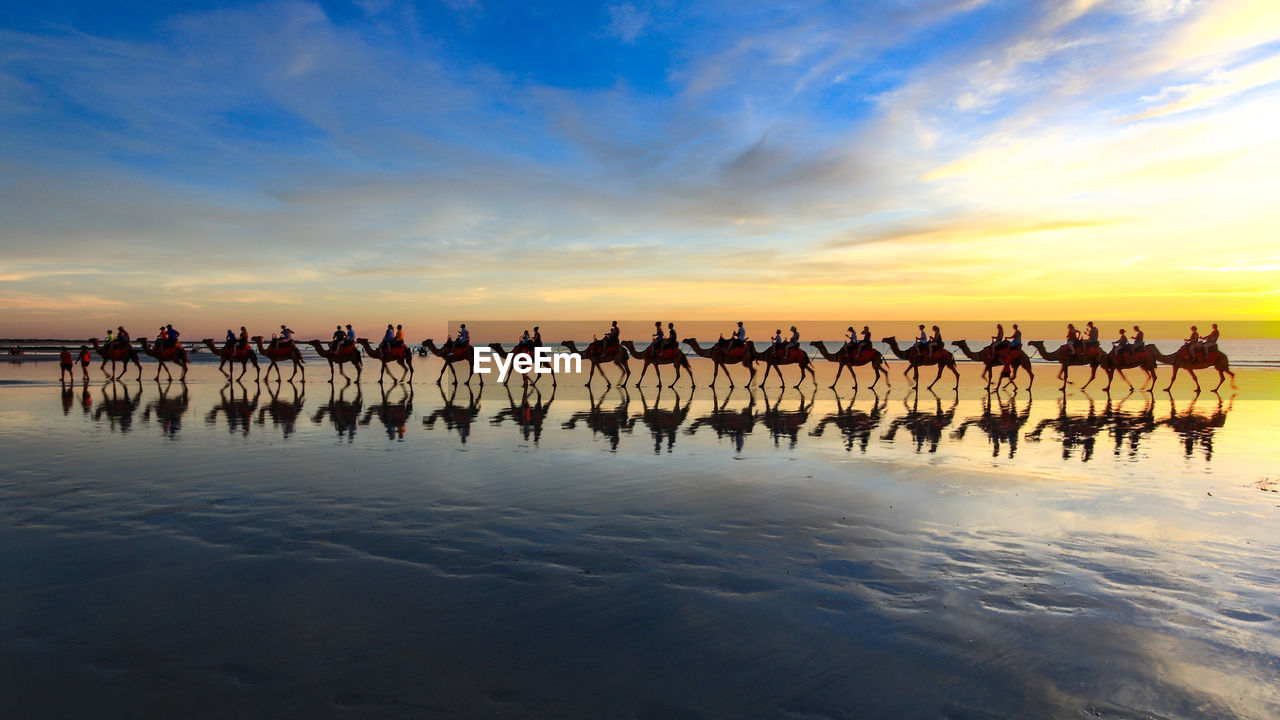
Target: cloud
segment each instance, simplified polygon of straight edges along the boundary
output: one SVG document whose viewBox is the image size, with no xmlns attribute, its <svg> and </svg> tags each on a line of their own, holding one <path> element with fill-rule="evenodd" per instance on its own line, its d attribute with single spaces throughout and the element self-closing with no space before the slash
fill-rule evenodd
<svg viewBox="0 0 1280 720">
<path fill-rule="evenodd" d="M 634 43 L 644 30 L 649 21 L 649 14 L 638 9 L 631 3 L 623 3 L 609 8 L 610 23 L 608 29 L 609 33 L 625 43 Z"/>
</svg>

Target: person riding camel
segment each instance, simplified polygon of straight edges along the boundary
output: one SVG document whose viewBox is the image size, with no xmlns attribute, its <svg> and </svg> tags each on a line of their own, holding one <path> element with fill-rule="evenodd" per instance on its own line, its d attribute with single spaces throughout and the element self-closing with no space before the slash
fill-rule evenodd
<svg viewBox="0 0 1280 720">
<path fill-rule="evenodd" d="M 389 348 L 394 336 L 394 329 L 393 325 L 389 323 L 384 332 L 384 336 L 380 342 L 378 348 L 380 351 Z"/>
<path fill-rule="evenodd" d="M 932 349 L 939 351 L 944 350 L 944 342 L 940 332 L 939 326 L 935 325 L 932 328 L 933 334 L 929 341 Z"/>
<path fill-rule="evenodd" d="M 528 329 L 524 330 L 520 339 L 515 346 L 512 352 L 519 352 L 526 349 L 530 346 L 531 338 Z"/>
<path fill-rule="evenodd" d="M 405 336 L 401 325 L 397 323 L 395 334 L 392 339 L 392 347 L 397 348 L 404 347 L 405 343 Z"/>
<path fill-rule="evenodd" d="M 619 347 L 620 341 L 620 329 L 616 320 L 611 322 L 611 326 L 604 336 L 604 344 L 606 349 Z"/>
<path fill-rule="evenodd" d="M 1207 360 L 1211 352 L 1218 352 L 1217 343 L 1220 335 L 1217 324 L 1213 322 L 1211 332 L 1206 335 L 1202 340 L 1202 344 L 1201 349 L 1203 354 L 1202 357 Z"/>
<path fill-rule="evenodd" d="M 167 324 L 165 330 L 166 347 L 172 348 L 177 347 L 180 334 L 171 324 Z"/>
<path fill-rule="evenodd" d="M 118 326 L 115 341 L 116 344 L 121 347 L 126 347 L 130 346 L 131 342 L 129 333 L 121 326 Z"/>
<path fill-rule="evenodd" d="M 741 347 L 745 346 L 747 339 L 747 334 L 743 322 L 739 321 L 736 328 L 731 335 L 730 346 L 733 347 Z"/>
<path fill-rule="evenodd" d="M 115 339 L 113 330 L 109 329 L 106 333 L 106 337 L 104 347 L 110 347 L 114 345 Z"/>
<path fill-rule="evenodd" d="M 1191 334 L 1184 342 L 1183 348 L 1188 349 L 1189 357 L 1194 362 L 1200 339 L 1197 327 L 1193 325 L 1191 328 Z"/>
<path fill-rule="evenodd" d="M 336 353 L 341 345 L 344 341 L 346 336 L 341 325 L 339 323 L 336 327 L 331 339 L 330 348 L 330 353 Z"/>
<path fill-rule="evenodd" d="M 1002 349 L 1005 345 L 1004 330 L 1002 324 L 998 323 L 996 327 L 996 335 L 992 336 L 990 347 L 993 349 Z"/>
<path fill-rule="evenodd" d="M 915 346 L 919 355 L 925 355 L 927 351 L 927 347 L 930 342 L 924 324 L 918 325 L 919 334 L 915 341 Z"/>
<path fill-rule="evenodd" d="M 664 347 L 664 351 L 678 349 L 679 342 L 676 331 L 672 322 L 668 322 L 667 338 Z"/>
<path fill-rule="evenodd" d="M 1017 324 L 1015 322 L 1012 326 L 1013 332 L 1007 346 L 1011 349 L 1020 349 L 1022 344 L 1022 334 Z"/>
<path fill-rule="evenodd" d="M 1077 354 L 1077 349 L 1080 343 L 1081 333 L 1074 326 L 1074 324 L 1069 323 L 1067 327 L 1066 342 L 1066 346 L 1068 354 L 1073 356 Z"/>
<path fill-rule="evenodd" d="M 248 349 L 250 338 L 245 326 L 241 326 L 239 335 L 237 339 L 237 349 Z"/>
<path fill-rule="evenodd" d="M 230 328 L 226 331 L 224 351 L 230 352 L 236 343 L 236 335 Z"/>
<path fill-rule="evenodd" d="M 1141 351 L 1145 346 L 1144 333 L 1137 324 L 1132 327 L 1134 334 L 1131 339 L 1132 346 L 1134 351 Z"/>
<path fill-rule="evenodd" d="M 458 348 L 466 348 L 470 346 L 470 338 L 469 331 L 464 323 L 460 325 L 459 330 L 454 340 L 455 345 L 454 346 Z"/>
<path fill-rule="evenodd" d="M 800 348 L 800 335 L 795 325 L 790 327 L 790 329 L 792 334 L 786 346 L 786 356 L 790 356 L 792 350 Z"/>
<path fill-rule="evenodd" d="M 1119 331 L 1119 338 L 1113 342 L 1113 348 L 1110 355 L 1114 358 L 1123 358 L 1130 347 L 1130 342 L 1126 335 L 1126 330 L 1122 327 Z"/>
<path fill-rule="evenodd" d="M 847 337 L 845 341 L 843 349 L 849 352 L 856 352 L 856 347 L 858 343 L 857 334 L 853 326 L 849 326 L 847 329 Z"/>
<path fill-rule="evenodd" d="M 1087 348 L 1092 347 L 1099 348 L 1099 353 L 1100 351 L 1099 331 L 1092 321 L 1086 323 L 1087 331 L 1085 346 L 1087 352 Z"/>
<path fill-rule="evenodd" d="M 782 336 L 782 332 L 780 328 L 775 330 L 775 334 L 772 339 L 772 348 L 776 356 L 780 356 L 783 350 L 783 346 L 784 344 Z"/>
<path fill-rule="evenodd" d="M 283 348 L 293 342 L 292 337 L 293 331 L 282 323 L 279 335 L 273 333 L 273 337 L 270 343 L 271 349 Z"/>
<path fill-rule="evenodd" d="M 873 349 L 871 337 L 871 331 L 869 330 L 869 326 L 864 326 L 861 332 L 861 340 L 859 344 L 859 351 L 863 350 L 870 351 Z"/>
<path fill-rule="evenodd" d="M 646 351 L 649 356 L 656 357 L 665 339 L 665 334 L 660 321 L 655 321 L 655 330 L 650 340 L 650 344 Z"/>
<path fill-rule="evenodd" d="M 530 344 L 530 349 L 535 349 L 543 346 L 543 341 L 540 332 L 539 326 L 534 326 Z"/>
<path fill-rule="evenodd" d="M 347 324 L 343 342 L 345 345 L 354 347 L 356 343 L 356 335 L 351 324 Z"/>
</svg>

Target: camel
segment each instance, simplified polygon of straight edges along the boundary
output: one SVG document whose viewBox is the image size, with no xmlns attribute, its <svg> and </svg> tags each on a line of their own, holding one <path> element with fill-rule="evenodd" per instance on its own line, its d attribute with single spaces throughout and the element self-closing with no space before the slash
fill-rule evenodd
<svg viewBox="0 0 1280 720">
<path fill-rule="evenodd" d="M 1140 349 L 1130 347 L 1123 351 L 1116 349 L 1109 353 L 1109 361 L 1104 369 L 1108 377 L 1108 382 L 1104 390 L 1109 391 L 1113 381 L 1114 373 L 1118 373 L 1126 382 L 1132 391 L 1134 386 L 1123 373 L 1123 369 L 1142 368 L 1147 375 L 1147 379 L 1142 388 L 1154 390 L 1156 382 L 1157 355 L 1160 351 L 1154 346 L 1146 345 Z"/>
<path fill-rule="evenodd" d="M 801 370 L 800 378 L 794 387 L 798 389 L 807 373 L 816 387 L 816 373 L 812 361 L 802 349 L 797 347 L 784 352 L 782 356 L 778 356 L 777 349 L 772 346 L 756 356 L 766 364 L 766 369 L 759 387 L 763 387 L 768 378 L 771 371 L 776 372 L 780 381 L 780 388 L 785 388 L 785 381 L 780 370 L 780 365 L 798 364 Z"/>
<path fill-rule="evenodd" d="M 405 344 L 395 347 L 385 347 L 375 348 L 371 347 L 367 338 L 358 338 L 357 342 L 364 350 L 366 355 L 381 362 L 381 368 L 378 383 L 381 384 L 389 363 L 394 362 L 401 366 L 404 371 L 399 379 L 393 378 L 393 382 L 397 383 L 405 381 L 412 382 L 414 372 L 412 363 L 413 357 L 411 349 Z"/>
<path fill-rule="evenodd" d="M 713 388 L 719 373 L 722 367 L 729 381 L 729 386 L 732 390 L 735 386 L 727 366 L 731 364 L 741 364 L 751 372 L 747 383 L 748 387 L 752 383 L 757 372 L 754 365 L 756 354 L 754 347 L 746 343 L 737 347 L 732 346 L 722 336 L 720 341 L 705 349 L 700 346 L 695 338 L 689 338 L 682 340 L 696 355 L 713 360 L 714 369 L 713 378 L 710 384 Z"/>
<path fill-rule="evenodd" d="M 174 438 L 180 429 L 182 417 L 189 407 L 189 393 L 185 381 L 180 380 L 181 392 L 177 398 L 169 398 L 168 392 L 172 385 L 172 379 L 162 388 L 157 378 L 158 398 L 147 405 L 143 413 L 143 422 L 150 421 L 153 414 L 157 419 L 164 433 L 170 438 Z"/>
<path fill-rule="evenodd" d="M 464 405 L 455 402 L 457 388 L 455 384 L 449 397 L 445 399 L 443 387 L 438 388 L 444 405 L 434 410 L 427 416 L 423 418 L 423 425 L 429 429 L 433 428 L 436 422 L 443 419 L 445 426 L 448 430 L 456 431 L 462 444 L 466 444 L 471 432 L 471 426 L 480 414 L 480 400 L 483 392 L 478 395 L 473 394 L 469 385 L 463 385 L 467 388 L 468 396 L 468 402 Z"/>
<path fill-rule="evenodd" d="M 867 451 L 872 431 L 880 425 L 887 413 L 889 394 L 881 401 L 880 396 L 872 389 L 872 394 L 875 399 L 869 413 L 853 408 L 857 398 L 856 392 L 846 405 L 842 406 L 838 394 L 836 398 L 836 412 L 821 418 L 809 433 L 812 437 L 820 437 L 828 424 L 834 424 L 844 438 L 846 450 L 850 452 L 856 443 L 863 454 Z"/>
<path fill-rule="evenodd" d="M 339 438 L 347 437 L 348 443 L 354 439 L 361 410 L 363 406 L 363 397 L 360 385 L 356 383 L 356 398 L 350 401 L 345 398 L 345 393 L 350 384 L 348 379 L 348 384 L 335 394 L 334 386 L 330 390 L 330 397 L 327 403 L 319 407 L 312 418 L 313 424 L 321 424 L 327 414 Z"/>
<path fill-rule="evenodd" d="M 1064 344 L 1055 351 L 1051 352 L 1046 350 L 1043 341 L 1033 340 L 1027 344 L 1038 350 L 1044 359 L 1060 363 L 1060 371 L 1057 377 L 1063 381 L 1062 391 L 1069 383 L 1067 376 L 1069 367 L 1088 365 L 1091 369 L 1091 374 L 1089 379 L 1080 389 L 1086 388 L 1095 379 L 1098 367 L 1109 367 L 1109 356 L 1098 347 L 1087 347 L 1074 354 L 1068 353 L 1068 346 Z"/>
<path fill-rule="evenodd" d="M 159 344 L 151 345 L 146 338 L 141 338 L 142 351 L 157 360 L 158 366 L 155 380 L 158 380 L 161 368 L 165 371 L 169 379 L 172 380 L 172 376 L 165 362 L 173 362 L 181 366 L 182 370 L 181 379 L 185 379 L 188 369 L 188 360 L 185 348 L 180 344 L 170 347 L 160 347 Z"/>
<path fill-rule="evenodd" d="M 448 353 L 435 345 L 431 339 L 427 339 L 422 342 L 422 347 L 427 349 L 432 354 L 443 359 L 446 363 L 442 368 L 436 384 L 441 384 L 444 372 L 447 370 L 451 372 L 454 386 L 458 384 L 456 371 L 452 367 L 454 363 L 464 361 L 468 364 L 469 372 L 468 377 L 464 384 L 469 384 L 474 374 L 473 353 L 470 345 L 460 346 L 454 346 Z M 479 384 L 483 386 L 483 376 L 479 380 Z"/>
<path fill-rule="evenodd" d="M 313 347 L 319 356 L 329 362 L 331 373 L 330 384 L 335 381 L 335 367 L 348 383 L 352 380 L 346 375 L 342 366 L 347 363 L 351 363 L 357 370 L 356 383 L 360 381 L 362 373 L 362 356 L 357 346 L 343 343 L 339 345 L 337 351 L 331 351 L 328 346 L 317 340 L 311 340 L 306 342 Z"/>
<path fill-rule="evenodd" d="M 837 375 L 829 387 L 834 389 L 845 367 L 849 368 L 853 383 L 854 390 L 859 389 L 854 367 L 869 364 L 873 367 L 874 379 L 869 388 L 874 389 L 880 378 L 882 369 L 885 376 L 886 384 L 890 384 L 888 376 L 888 366 L 881 353 L 873 348 L 869 350 L 861 349 L 851 352 L 847 345 L 832 353 L 828 352 L 823 341 L 813 341 L 809 344 L 817 349 L 821 356 L 827 360 L 838 364 Z"/>
<path fill-rule="evenodd" d="M 239 362 L 242 367 L 242 373 L 236 380 L 242 379 L 247 370 L 247 364 L 252 362 L 256 372 L 255 383 L 260 377 L 261 373 L 256 354 L 250 346 L 237 343 L 230 343 L 229 346 L 219 347 L 215 345 L 214 340 L 207 338 L 201 341 L 216 355 L 220 358 L 219 371 L 224 373 L 230 381 L 233 370 L 224 371 L 222 367 Z"/>
<path fill-rule="evenodd" d="M 658 377 L 658 387 L 662 386 L 661 382 L 660 367 L 667 364 L 675 365 L 676 373 L 675 379 L 668 387 L 673 387 L 679 379 L 682 369 L 687 372 L 690 379 L 690 389 L 696 388 L 692 371 L 687 358 L 677 347 L 671 348 L 665 348 L 660 351 L 656 351 L 652 344 L 642 352 L 637 350 L 633 341 L 624 341 L 620 343 L 628 352 L 644 361 L 641 375 L 634 387 L 639 387 L 647 371 L 648 367 L 653 366 Z"/>
<path fill-rule="evenodd" d="M 970 350 L 966 340 L 957 340 L 950 343 L 958 348 L 968 360 L 984 364 L 983 377 L 987 379 L 987 389 L 990 390 L 991 384 L 995 379 L 999 388 L 998 376 L 993 375 L 992 369 L 998 366 L 1003 367 L 1008 362 L 1012 368 L 1012 374 L 1009 381 L 1012 385 L 1019 370 L 1024 370 L 1030 378 L 1027 386 L 1028 390 L 1032 387 L 1034 380 L 1034 373 L 1032 369 L 1029 356 L 1020 348 L 1004 348 L 997 350 L 989 344 L 976 353 Z"/>
<path fill-rule="evenodd" d="M 899 428 L 906 426 L 916 444 L 916 453 L 922 452 L 926 441 L 929 445 L 928 452 L 932 453 L 936 452 L 942 437 L 942 431 L 953 422 L 958 402 L 958 392 L 950 408 L 944 412 L 941 403 L 941 398 L 930 390 L 935 399 L 935 411 L 919 411 L 919 392 L 914 393 L 912 405 L 908 408 L 905 397 L 903 403 L 906 413 L 893 419 L 881 439 L 889 442 L 893 442 Z"/>
<path fill-rule="evenodd" d="M 97 339 L 92 337 L 91 344 L 95 351 L 103 358 L 99 369 L 106 375 L 106 364 L 109 360 L 112 364 L 112 369 L 109 375 L 112 379 L 120 379 L 127 371 L 128 365 L 131 361 L 136 365 L 139 373 L 138 377 L 140 381 L 142 373 L 138 352 L 131 344 L 125 344 L 113 343 L 105 347 L 101 347 Z M 116 362 L 121 362 L 124 366 L 118 377 L 115 373 Z"/>
<path fill-rule="evenodd" d="M 1226 355 L 1220 351 L 1213 350 L 1204 355 L 1197 354 L 1196 359 L 1192 359 L 1189 349 L 1182 347 L 1172 355 L 1166 355 L 1152 348 L 1156 359 L 1173 367 L 1173 372 L 1169 384 L 1165 389 L 1166 392 L 1170 390 L 1177 376 L 1179 369 L 1185 369 L 1195 382 L 1196 391 L 1200 393 L 1201 387 L 1193 370 L 1200 369 L 1213 368 L 1219 372 L 1220 382 L 1212 389 L 1215 393 L 1226 380 L 1226 375 L 1231 375 L 1232 388 L 1237 388 L 1234 372 L 1229 368 L 1229 361 Z"/>
<path fill-rule="evenodd" d="M 500 360 L 504 361 L 509 354 L 519 356 L 523 355 L 529 357 L 531 363 L 535 360 L 534 353 L 526 349 L 514 350 L 510 354 L 499 343 L 490 343 L 488 347 Z M 529 379 L 529 373 L 525 373 L 521 375 L 524 384 L 537 384 L 541 377 L 539 373 L 533 373 L 534 378 L 531 382 Z M 503 382 L 504 386 L 508 384 L 513 374 L 516 374 L 513 368 L 507 375 Z M 557 384 L 555 379 L 554 368 L 551 368 L 552 383 L 553 387 Z"/>
<path fill-rule="evenodd" d="M 918 387 L 918 375 L 919 367 L 926 365 L 938 365 L 938 371 L 934 381 L 928 385 L 927 389 L 931 390 L 941 376 L 944 369 L 950 369 L 955 376 L 956 386 L 958 390 L 959 375 L 953 354 L 945 349 L 937 349 L 927 352 L 922 356 L 918 347 L 914 345 L 905 352 L 899 348 L 895 337 L 884 338 L 881 342 L 889 346 L 894 355 L 898 358 L 908 362 L 908 366 L 904 373 L 904 377 L 910 372 L 914 372 L 912 379 L 915 387 Z"/>
<path fill-rule="evenodd" d="M 590 364 L 590 371 L 588 381 L 583 384 L 589 386 L 598 367 L 607 362 L 617 365 L 620 372 L 619 385 L 624 385 L 631 373 L 629 366 L 629 353 L 620 345 L 606 348 L 604 341 L 596 339 L 588 345 L 585 351 L 579 352 L 573 340 L 562 341 L 561 345 L 570 351 L 586 358 Z M 613 385 L 604 373 L 601 367 L 600 372 L 607 384 L 607 389 Z"/>
<path fill-rule="evenodd" d="M 562 424 L 562 428 L 568 430 L 576 429 L 577 423 L 582 420 L 594 435 L 601 434 L 609 440 L 611 451 L 617 451 L 622 433 L 631 433 L 635 422 L 628 411 L 629 397 L 624 387 L 620 388 L 621 400 L 613 409 L 602 409 L 602 404 L 612 388 L 607 389 L 598 401 L 589 389 L 590 406 L 588 410 L 574 412 L 567 421 Z"/>
<path fill-rule="evenodd" d="M 254 336 L 250 338 L 257 345 L 258 353 L 270 360 L 269 368 L 266 372 L 268 379 L 272 369 L 276 369 L 278 381 L 282 379 L 282 375 L 277 363 L 282 360 L 291 360 L 294 368 L 289 380 L 291 383 L 300 370 L 304 373 L 301 382 L 305 382 L 305 369 L 301 367 L 304 363 L 297 343 L 293 341 L 276 341 L 264 347 L 261 336 Z"/>
<path fill-rule="evenodd" d="M 641 390 L 640 395 L 643 412 L 637 417 L 647 427 L 654 442 L 654 455 L 660 454 L 663 440 L 666 440 L 667 451 L 671 453 L 677 436 L 677 431 L 687 418 L 692 400 L 692 396 L 681 405 L 681 398 L 678 392 L 674 392 L 675 400 L 670 409 L 664 409 L 659 406 L 661 399 L 661 386 L 659 386 L 659 393 L 651 408 Z"/>
</svg>

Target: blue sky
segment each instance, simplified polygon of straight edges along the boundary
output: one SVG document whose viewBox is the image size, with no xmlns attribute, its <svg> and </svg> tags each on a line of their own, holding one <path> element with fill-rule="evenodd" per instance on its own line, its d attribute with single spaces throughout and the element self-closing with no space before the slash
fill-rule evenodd
<svg viewBox="0 0 1280 720">
<path fill-rule="evenodd" d="M 974 318 L 1020 302 L 1042 316 L 1063 317 L 1049 302 L 1082 304 L 1095 313 L 1124 304 L 1183 312 L 1206 304 L 1219 314 L 1251 318 L 1277 309 L 1276 218 L 1262 200 L 1275 190 L 1276 133 L 1257 119 L 1277 109 L 1280 12 L 1260 3 L 1149 0 L 1034 2 L 987 0 L 844 3 L 517 3 L 368 1 L 333 3 L 9 3 L 0 13 L 0 209 L 6 218 L 0 262 L 0 309 L 8 310 L 13 334 L 49 326 L 74 329 L 124 315 L 160 319 L 176 311 L 216 326 L 226 317 L 270 322 L 284 314 L 324 328 L 344 316 L 381 325 L 389 312 L 426 323 L 467 316 L 571 318 L 662 313 L 692 317 L 853 311 L 882 317 L 947 312 Z M 1016 263 L 1026 290 L 990 289 Z M 1098 279 L 1082 294 L 1061 277 L 1079 273 Z M 1219 230 L 1212 256 L 1202 256 L 1205 228 Z"/>
</svg>

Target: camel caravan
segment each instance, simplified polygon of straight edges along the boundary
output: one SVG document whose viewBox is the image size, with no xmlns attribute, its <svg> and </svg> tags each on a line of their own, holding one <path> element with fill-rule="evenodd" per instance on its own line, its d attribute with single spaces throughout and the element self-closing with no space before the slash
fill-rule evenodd
<svg viewBox="0 0 1280 720">
<path fill-rule="evenodd" d="M 643 365 L 634 385 L 638 388 L 652 368 L 658 387 L 663 387 L 662 368 L 669 365 L 675 371 L 668 388 L 687 375 L 690 388 L 696 387 L 692 366 L 682 346 L 713 363 L 712 387 L 723 372 L 730 388 L 736 387 L 731 368 L 744 368 L 748 374 L 745 384 L 763 387 L 773 373 L 784 388 L 783 367 L 794 366 L 800 371 L 794 388 L 809 380 L 817 385 L 815 364 L 820 360 L 837 365 L 831 388 L 836 387 L 847 368 L 854 390 L 860 387 L 855 369 L 869 367 L 873 374 L 869 389 L 889 380 L 889 359 L 905 361 L 904 375 L 917 387 L 921 368 L 937 368 L 930 390 L 950 371 L 957 389 L 960 377 L 956 355 L 947 346 L 937 325 L 929 332 L 919 324 L 919 335 L 904 346 L 893 336 L 879 340 L 893 356 L 888 358 L 873 346 L 871 329 L 850 327 L 843 343 L 830 350 L 824 341 L 811 341 L 814 357 L 801 346 L 799 330 L 791 325 L 789 337 L 779 328 L 767 344 L 750 340 L 742 323 L 707 346 L 694 337 L 678 339 L 674 324 L 657 322 L 647 347 L 624 339 L 615 320 L 607 331 L 581 349 L 574 340 L 564 340 L 557 346 L 589 362 L 588 387 L 599 372 L 607 387 L 632 381 L 632 360 Z M 1080 387 L 1087 388 L 1103 370 L 1109 392 L 1116 375 L 1135 390 L 1124 370 L 1141 369 L 1145 375 L 1141 390 L 1155 390 L 1159 365 L 1172 366 L 1168 391 L 1182 369 L 1193 379 L 1197 392 L 1201 389 L 1195 370 L 1214 369 L 1220 376 L 1215 391 L 1229 378 L 1236 385 L 1227 355 L 1218 348 L 1218 326 L 1201 338 L 1196 325 L 1178 350 L 1169 355 L 1146 343 L 1140 326 L 1121 330 L 1109 349 L 1103 348 L 1097 327 L 1090 321 L 1082 330 L 1069 323 L 1063 344 L 1054 349 L 1038 339 L 1024 343 L 1017 323 L 1007 335 L 1001 323 L 988 341 L 975 349 L 966 339 L 950 342 L 965 360 L 981 364 L 988 391 L 1015 385 L 1020 373 L 1026 376 L 1028 389 L 1035 381 L 1031 352 L 1060 367 L 1057 376 L 1065 391 L 1071 367 L 1089 368 L 1089 377 Z M 390 325 L 376 348 L 367 338 L 358 338 L 351 326 L 338 326 L 330 342 L 297 340 L 285 324 L 265 345 L 262 335 L 251 336 L 242 325 L 239 335 L 229 329 L 223 344 L 207 338 L 200 341 L 220 361 L 219 370 L 228 378 L 242 379 L 252 364 L 256 381 L 264 375 L 258 358 L 268 360 L 267 379 L 274 369 L 277 381 L 283 380 L 281 363 L 290 365 L 290 380 L 307 381 L 301 344 L 307 344 L 329 365 L 331 384 L 338 374 L 351 381 L 345 366 L 353 368 L 358 383 L 366 359 L 380 362 L 379 384 L 389 374 L 394 383 L 412 382 L 414 355 L 443 360 L 436 384 L 441 384 L 447 371 L 453 384 L 469 384 L 476 375 L 476 353 L 465 324 L 440 347 L 428 338 L 415 349 L 406 344 L 402 327 Z M 142 375 L 140 352 L 122 326 L 100 343 L 96 338 L 89 341 L 101 359 L 100 370 L 114 379 L 123 377 L 132 363 Z M 189 367 L 188 351 L 171 325 L 163 327 L 154 342 L 140 341 L 141 353 L 157 360 L 157 380 L 163 370 L 172 379 L 170 364 L 179 366 L 184 379 Z M 485 345 L 482 350 L 504 360 L 523 356 L 524 360 L 551 352 L 536 326 L 532 334 L 526 331 L 509 353 L 498 342 Z M 463 380 L 454 365 L 466 363 L 467 376 Z M 536 384 L 540 378 L 521 372 L 524 382 Z M 617 373 L 612 380 L 605 369 Z"/>
</svg>

